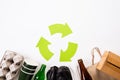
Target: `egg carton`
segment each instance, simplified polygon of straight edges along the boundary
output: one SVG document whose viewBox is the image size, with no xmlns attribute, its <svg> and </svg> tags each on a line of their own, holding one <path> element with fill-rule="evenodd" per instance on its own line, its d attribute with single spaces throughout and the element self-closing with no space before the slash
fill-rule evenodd
<svg viewBox="0 0 120 80">
<path fill-rule="evenodd" d="M 17 75 L 19 72 L 24 59 L 24 57 L 17 53 L 12 51 L 7 50 L 4 55 L 0 63 L 0 80 L 14 80 L 14 79 Z"/>
</svg>

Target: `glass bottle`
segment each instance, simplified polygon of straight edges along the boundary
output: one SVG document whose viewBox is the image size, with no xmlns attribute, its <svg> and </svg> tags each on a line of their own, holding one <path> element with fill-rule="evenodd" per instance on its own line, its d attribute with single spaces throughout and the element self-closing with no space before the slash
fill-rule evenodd
<svg viewBox="0 0 120 80">
<path fill-rule="evenodd" d="M 45 73 L 46 65 L 44 64 L 43 63 L 40 69 L 35 75 L 33 79 L 34 80 L 45 80 Z"/>
</svg>

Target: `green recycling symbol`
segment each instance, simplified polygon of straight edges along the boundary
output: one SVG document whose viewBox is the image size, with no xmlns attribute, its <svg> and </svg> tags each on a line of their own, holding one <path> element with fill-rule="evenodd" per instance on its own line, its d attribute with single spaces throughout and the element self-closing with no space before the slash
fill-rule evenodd
<svg viewBox="0 0 120 80">
<path fill-rule="evenodd" d="M 42 57 L 48 61 L 49 60 L 53 57 L 51 56 L 54 56 L 54 53 L 49 50 L 48 47 L 51 43 L 52 42 L 50 42 L 46 39 L 43 37 L 42 36 L 38 42 L 36 47 L 38 47 L 41 55 L 42 55 Z M 77 50 L 78 46 L 78 44 L 72 42 L 68 42 L 68 47 L 66 51 L 61 50 L 60 53 L 60 62 L 70 62 L 72 57 L 74 56 Z M 61 33 L 62 34 L 62 38 L 66 37 L 67 36 L 72 33 L 72 31 L 69 27 L 67 23 L 63 24 L 54 24 L 49 26 L 49 30 L 52 36 L 53 35 L 57 33 Z"/>
</svg>

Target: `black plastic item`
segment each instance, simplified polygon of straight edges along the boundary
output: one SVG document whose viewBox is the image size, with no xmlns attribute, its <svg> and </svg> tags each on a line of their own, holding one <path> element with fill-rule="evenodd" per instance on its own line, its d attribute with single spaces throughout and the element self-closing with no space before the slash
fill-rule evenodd
<svg viewBox="0 0 120 80">
<path fill-rule="evenodd" d="M 58 67 L 56 66 L 52 66 L 54 67 L 51 67 L 49 71 L 47 73 L 47 80 L 57 80 L 56 76 L 58 69 Z"/>
<path fill-rule="evenodd" d="M 66 66 L 62 66 L 58 68 L 59 67 L 54 66 L 52 67 L 51 67 L 49 71 L 47 73 L 47 80 L 72 80 L 71 72 L 70 71 L 68 67 Z"/>
<path fill-rule="evenodd" d="M 69 68 L 65 66 L 62 66 L 58 69 L 57 74 L 57 80 L 72 80 L 71 72 L 70 72 Z"/>
</svg>

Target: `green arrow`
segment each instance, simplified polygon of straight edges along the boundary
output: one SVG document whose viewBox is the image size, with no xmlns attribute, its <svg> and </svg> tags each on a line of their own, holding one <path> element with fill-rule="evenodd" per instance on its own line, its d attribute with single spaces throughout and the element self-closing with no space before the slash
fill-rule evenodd
<svg viewBox="0 0 120 80">
<path fill-rule="evenodd" d="M 68 61 L 71 61 L 71 59 L 75 54 L 77 50 L 78 45 L 75 43 L 69 42 L 68 47 L 66 51 L 61 50 L 60 59 L 61 63 L 62 62 L 66 61 L 64 62 Z"/>
<path fill-rule="evenodd" d="M 41 37 L 36 47 L 38 47 L 41 54 L 47 61 L 53 56 L 53 53 L 48 49 L 48 45 L 51 44 L 51 43 L 47 41 L 47 40 L 42 37 Z"/>
<path fill-rule="evenodd" d="M 49 26 L 49 28 L 51 35 L 58 33 L 61 33 L 62 35 L 62 37 L 64 37 L 72 33 L 72 32 L 67 23 L 65 24 L 54 24 Z"/>
</svg>

